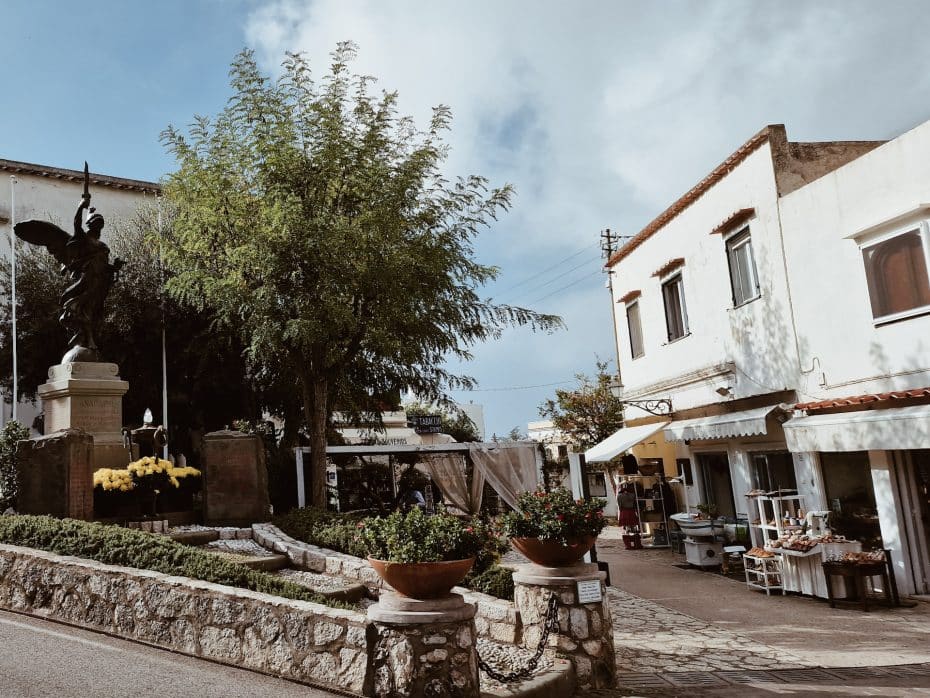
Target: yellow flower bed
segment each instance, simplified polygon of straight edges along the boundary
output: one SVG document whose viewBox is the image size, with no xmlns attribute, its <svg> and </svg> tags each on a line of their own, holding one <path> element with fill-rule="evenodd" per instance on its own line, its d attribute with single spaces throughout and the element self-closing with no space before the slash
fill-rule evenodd
<svg viewBox="0 0 930 698">
<path fill-rule="evenodd" d="M 131 463 L 124 469 L 114 469 L 102 468 L 94 472 L 93 479 L 94 487 L 100 487 L 106 491 L 129 491 L 135 488 L 137 481 L 147 476 L 166 474 L 171 485 L 177 489 L 180 485 L 180 479 L 188 477 L 200 477 L 202 472 L 192 467 L 175 467 L 169 461 L 153 457 L 145 457 Z"/>
</svg>

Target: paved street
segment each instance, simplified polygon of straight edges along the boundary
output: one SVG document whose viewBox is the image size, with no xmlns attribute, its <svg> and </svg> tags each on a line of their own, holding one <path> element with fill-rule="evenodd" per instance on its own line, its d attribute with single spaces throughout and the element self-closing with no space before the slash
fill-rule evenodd
<svg viewBox="0 0 930 698">
<path fill-rule="evenodd" d="M 610 592 L 621 689 L 591 694 L 603 697 L 641 695 L 679 696 L 814 695 L 846 696 L 873 695 L 893 696 L 930 695 L 930 604 L 920 603 L 911 608 L 876 609 L 867 614 L 852 608 L 831 609 L 825 602 L 796 596 L 767 596 L 748 589 L 740 580 L 682 567 L 683 559 L 668 550 L 626 551 L 610 527 L 598 542 L 599 558 L 610 563 L 612 587 Z"/>
<path fill-rule="evenodd" d="M 0 611 L 0 694 L 5 698 L 129 698 L 164 698 L 168 697 L 213 698 L 326 698 L 336 695 L 298 684 L 141 645 L 49 622 Z"/>
</svg>

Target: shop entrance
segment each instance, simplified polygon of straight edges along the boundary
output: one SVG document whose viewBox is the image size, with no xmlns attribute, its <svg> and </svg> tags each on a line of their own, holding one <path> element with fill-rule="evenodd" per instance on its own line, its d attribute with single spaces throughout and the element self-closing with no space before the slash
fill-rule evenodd
<svg viewBox="0 0 930 698">
<path fill-rule="evenodd" d="M 930 449 L 917 450 L 896 452 L 895 459 L 899 475 L 899 494 L 904 514 L 907 537 L 907 547 L 913 573 L 916 594 L 930 594 Z"/>
<path fill-rule="evenodd" d="M 731 520 L 735 520 L 736 514 L 732 482 L 727 453 L 698 453 L 697 458 L 700 467 L 704 496 L 706 505 L 716 507 L 718 515 L 726 517 Z"/>
<path fill-rule="evenodd" d="M 883 546 L 869 458 L 866 451 L 851 452 L 821 452 L 820 458 L 828 506 L 831 511 L 830 526 L 833 531 L 851 540 L 861 541 L 864 550 L 881 550 Z"/>
</svg>

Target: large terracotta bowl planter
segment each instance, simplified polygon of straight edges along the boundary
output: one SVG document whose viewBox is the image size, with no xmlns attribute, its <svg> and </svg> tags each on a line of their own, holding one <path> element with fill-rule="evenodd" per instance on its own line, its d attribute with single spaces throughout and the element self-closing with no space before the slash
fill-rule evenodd
<svg viewBox="0 0 930 698">
<path fill-rule="evenodd" d="M 474 564 L 475 558 L 441 562 L 401 563 L 378 560 L 369 556 L 368 561 L 383 580 L 401 594 L 414 599 L 431 599 L 443 597 L 466 576 Z"/>
<path fill-rule="evenodd" d="M 591 549 L 595 542 L 597 536 L 586 536 L 570 542 L 564 546 L 560 540 L 512 537 L 511 542 L 515 548 L 531 561 L 538 565 L 549 567 L 562 567 L 571 565 L 578 561 Z"/>
</svg>

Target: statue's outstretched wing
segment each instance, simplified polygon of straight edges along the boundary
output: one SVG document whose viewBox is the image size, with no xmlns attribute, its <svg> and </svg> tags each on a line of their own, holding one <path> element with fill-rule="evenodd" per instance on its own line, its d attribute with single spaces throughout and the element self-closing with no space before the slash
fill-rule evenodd
<svg viewBox="0 0 930 698">
<path fill-rule="evenodd" d="M 66 231 L 47 221 L 29 220 L 15 224 L 14 229 L 16 236 L 28 243 L 46 247 L 56 260 L 63 264 L 67 263 L 66 245 L 72 237 Z"/>
</svg>

